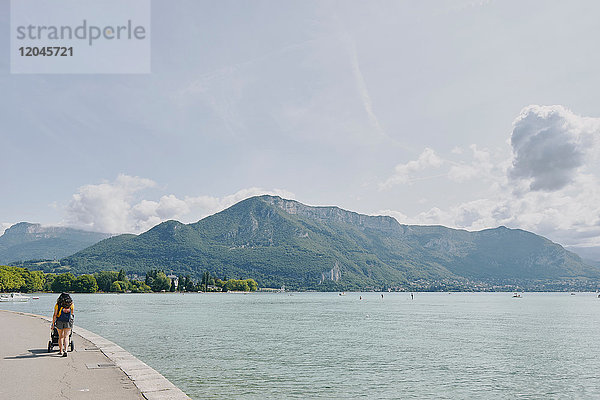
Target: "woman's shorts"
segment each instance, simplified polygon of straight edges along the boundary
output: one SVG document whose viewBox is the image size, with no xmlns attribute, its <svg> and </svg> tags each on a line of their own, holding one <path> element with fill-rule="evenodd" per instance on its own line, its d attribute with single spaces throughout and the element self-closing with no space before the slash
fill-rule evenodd
<svg viewBox="0 0 600 400">
<path fill-rule="evenodd" d="M 73 322 L 71 321 L 61 321 L 57 320 L 56 322 L 55 320 L 55 327 L 58 329 L 72 329 L 73 327 Z"/>
</svg>

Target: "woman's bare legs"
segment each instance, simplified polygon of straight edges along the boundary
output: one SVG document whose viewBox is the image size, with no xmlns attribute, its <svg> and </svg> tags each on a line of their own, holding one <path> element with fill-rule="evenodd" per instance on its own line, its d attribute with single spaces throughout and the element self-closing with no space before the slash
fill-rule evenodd
<svg viewBox="0 0 600 400">
<path fill-rule="evenodd" d="M 62 354 L 63 352 L 63 342 L 65 334 L 66 329 L 57 329 L 59 334 L 59 341 L 58 339 L 59 347 L 59 354 Z M 65 347 L 65 352 L 66 350 L 66 345 Z"/>
<path fill-rule="evenodd" d="M 67 329 L 63 329 L 63 335 L 64 344 L 63 346 L 65 354 L 68 350 L 69 346 L 69 338 L 71 329 L 69 328 L 65 328 Z"/>
</svg>

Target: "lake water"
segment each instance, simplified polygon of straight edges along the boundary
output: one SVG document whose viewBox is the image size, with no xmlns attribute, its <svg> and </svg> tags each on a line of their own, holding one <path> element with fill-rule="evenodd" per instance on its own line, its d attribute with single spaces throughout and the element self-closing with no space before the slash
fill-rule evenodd
<svg viewBox="0 0 600 400">
<path fill-rule="evenodd" d="M 441 399 L 600 398 L 600 299 L 593 293 L 525 293 L 521 299 L 512 298 L 510 293 L 417 293 L 413 301 L 407 293 L 369 293 L 349 293 L 342 297 L 335 293 L 225 294 L 168 294 L 74 295 L 77 324 L 117 343 L 154 368 L 195 399 L 314 398 Z M 57 295 L 41 294 L 40 299 L 20 304 L 0 303 L 0 308 L 50 315 Z"/>
</svg>

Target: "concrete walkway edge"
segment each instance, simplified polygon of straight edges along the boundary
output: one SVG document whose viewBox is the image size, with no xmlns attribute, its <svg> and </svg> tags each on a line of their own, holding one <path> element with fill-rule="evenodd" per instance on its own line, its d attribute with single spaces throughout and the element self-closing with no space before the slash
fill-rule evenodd
<svg viewBox="0 0 600 400">
<path fill-rule="evenodd" d="M 138 359 L 118 345 L 92 332 L 78 326 L 74 326 L 73 332 L 81 336 L 92 343 L 124 372 L 147 400 L 177 400 L 190 399 L 187 395 L 154 369 Z M 52 319 L 47 317 L 29 313 L 10 311 L 6 311 L 14 313 L 42 319 L 51 323 Z"/>
</svg>

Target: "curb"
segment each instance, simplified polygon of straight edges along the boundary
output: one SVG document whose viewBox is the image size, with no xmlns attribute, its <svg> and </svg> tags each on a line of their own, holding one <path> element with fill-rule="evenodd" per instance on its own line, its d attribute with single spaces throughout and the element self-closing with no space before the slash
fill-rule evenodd
<svg viewBox="0 0 600 400">
<path fill-rule="evenodd" d="M 120 369 L 121 369 L 139 390 L 145 399 L 150 400 L 191 400 L 188 396 L 158 372 L 116 344 L 92 332 L 74 325 L 73 332 L 79 335 L 93 344 Z M 47 317 L 34 314 L 14 311 L 2 310 L 3 311 L 42 319 L 51 323 L 52 319 Z"/>
</svg>

